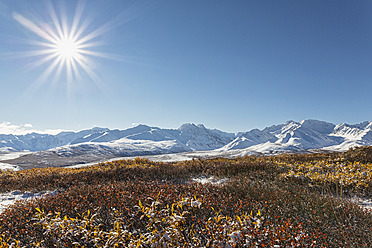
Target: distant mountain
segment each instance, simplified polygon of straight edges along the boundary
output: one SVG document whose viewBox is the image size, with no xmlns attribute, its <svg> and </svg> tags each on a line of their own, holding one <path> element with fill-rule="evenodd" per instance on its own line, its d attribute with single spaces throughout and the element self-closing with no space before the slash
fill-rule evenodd
<svg viewBox="0 0 372 248">
<path fill-rule="evenodd" d="M 265 153 L 281 151 L 307 151 L 313 149 L 319 149 L 339 151 L 348 149 L 351 147 L 365 145 L 372 145 L 372 122 L 364 122 L 359 124 L 353 125 L 344 124 L 336 125 L 327 122 L 315 120 L 304 120 L 299 122 L 289 121 L 283 124 L 271 126 L 261 130 L 255 129 L 242 134 L 231 142 L 219 149 L 221 151 L 227 151 L 235 149 L 247 149 L 250 151 L 259 151 Z"/>
<path fill-rule="evenodd" d="M 343 151 L 355 146 L 372 145 L 372 122 L 368 121 L 352 125 L 343 123 L 338 125 L 318 120 L 304 120 L 299 122 L 289 121 L 283 124 L 271 126 L 261 130 L 257 129 L 235 134 L 207 128 L 201 124 L 196 125 L 188 123 L 177 129 L 166 129 L 141 125 L 123 130 L 112 130 L 105 128 L 95 128 L 74 132 L 62 132 L 56 135 L 32 133 L 24 135 L 0 135 L 0 155 L 16 151 L 23 151 L 27 150 L 33 152 L 22 157 L 8 162 L 22 166 L 22 164 L 46 166 L 53 164 L 63 165 L 88 162 L 117 157 L 164 154 L 171 153 L 207 151 L 203 155 L 218 156 L 239 156 L 253 154 L 272 154 L 288 152 L 306 152 L 314 150 Z"/>
<path fill-rule="evenodd" d="M 152 127 L 145 125 L 139 125 L 135 127 L 124 130 L 112 130 L 105 128 L 94 128 L 77 132 L 62 132 L 56 135 L 32 133 L 24 135 L 0 135 L 0 148 L 15 149 L 19 151 L 27 150 L 32 151 L 40 151 L 65 146 L 71 146 L 88 143 L 103 143 L 112 142 L 116 144 L 125 140 L 125 144 L 129 140 L 140 140 L 157 142 L 164 141 L 172 141 L 177 147 L 182 147 L 183 151 L 209 150 L 218 148 L 226 144 L 235 138 L 235 134 L 228 133 L 217 130 L 207 129 L 203 125 L 185 124 L 177 129 L 163 129 L 156 127 Z"/>
<path fill-rule="evenodd" d="M 75 132 L 64 132 L 54 135 L 39 134 L 35 133 L 24 135 L 0 135 L 0 149 L 3 153 L 27 150 L 34 152 L 21 156 L 23 157 L 3 161 L 12 164 L 16 164 L 24 168 L 52 166 L 61 166 L 95 161 L 118 157 L 122 157 L 187 152 L 217 149 L 232 141 L 237 135 L 213 129 L 208 129 L 202 125 L 189 124 L 185 124 L 177 129 L 164 129 L 142 125 L 124 130 L 112 130 L 105 128 L 96 128 Z"/>
</svg>

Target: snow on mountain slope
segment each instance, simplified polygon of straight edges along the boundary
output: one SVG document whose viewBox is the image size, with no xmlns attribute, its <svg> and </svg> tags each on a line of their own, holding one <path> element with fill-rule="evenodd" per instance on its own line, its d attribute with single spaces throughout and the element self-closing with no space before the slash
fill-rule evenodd
<svg viewBox="0 0 372 248">
<path fill-rule="evenodd" d="M 38 134 L 34 133 L 25 135 L 9 135 L 0 137 L 0 147 L 3 146 L 2 150 L 13 149 L 12 151 L 27 150 L 34 152 L 31 154 L 27 154 L 21 158 L 8 159 L 3 163 L 21 164 L 23 168 L 42 167 L 53 165 L 60 166 L 79 163 L 83 163 L 120 156 L 134 156 L 186 152 L 198 150 L 209 150 L 218 148 L 226 144 L 235 138 L 235 134 L 226 133 L 218 130 L 207 129 L 202 125 L 186 124 L 177 129 L 163 129 L 156 127 L 151 127 L 144 125 L 140 125 L 124 130 L 112 130 L 105 128 L 96 128 L 75 132 L 63 132 L 56 135 Z"/>
<path fill-rule="evenodd" d="M 325 134 L 320 133 L 315 130 L 299 125 L 299 126 L 289 131 L 284 131 L 279 135 L 276 136 L 279 138 L 276 142 L 277 143 L 292 145 L 301 149 L 314 149 L 318 148 L 338 144 L 335 140 Z"/>
<path fill-rule="evenodd" d="M 166 131 L 182 143 L 193 150 L 210 150 L 219 148 L 231 141 L 235 138 L 235 134 L 227 133 L 221 131 L 208 129 L 202 124 L 197 125 L 188 123 L 182 125 L 179 129 L 175 130 L 168 130 Z"/>
<path fill-rule="evenodd" d="M 38 151 L 45 150 L 73 143 L 82 138 L 94 135 L 102 135 L 103 130 L 99 128 L 92 128 L 94 129 L 85 130 L 78 132 L 62 132 L 56 135 L 46 134 L 33 133 L 22 135 L 0 135 L 0 147 L 7 148 L 12 148 L 21 151 L 27 150 L 32 151 Z M 109 129 L 104 129 L 105 130 Z"/>
<path fill-rule="evenodd" d="M 300 123 L 302 127 L 316 131 L 319 133 L 324 134 L 328 134 L 332 132 L 334 130 L 335 126 L 334 124 L 322 121 L 316 120 L 304 120 L 299 122 L 299 125 Z"/>
<path fill-rule="evenodd" d="M 62 145 L 53 135 L 30 133 L 32 134 L 20 135 L 14 135 L 10 134 L 6 135 L 0 135 L 0 147 L 7 148 L 13 148 L 17 150 L 25 150 L 36 151 L 40 149 L 46 149 Z"/>
<path fill-rule="evenodd" d="M 242 134 L 233 141 L 219 149 L 221 150 L 228 151 L 234 149 L 248 149 L 250 151 L 264 152 L 261 146 L 255 146 L 262 144 L 280 144 L 281 146 L 274 146 L 270 145 L 266 150 L 271 152 L 276 147 L 278 151 L 282 151 L 283 147 L 287 150 L 303 150 L 327 148 L 329 150 L 346 150 L 353 146 L 368 145 L 372 145 L 372 122 L 365 122 L 354 125 L 341 124 L 337 126 L 331 123 L 315 120 L 304 120 L 299 122 L 289 121 L 280 125 L 276 125 L 260 130 L 256 129 Z"/>
<path fill-rule="evenodd" d="M 138 133 L 132 135 L 126 136 L 128 139 L 141 140 L 164 141 L 167 140 L 177 140 L 176 138 L 167 132 L 167 130 L 162 129 L 154 127 L 150 128 L 149 126 L 148 130 Z"/>
<path fill-rule="evenodd" d="M 124 138 L 135 140 L 166 141 L 175 140 L 182 143 L 191 149 L 196 150 L 208 150 L 218 148 L 233 140 L 236 135 L 216 130 L 206 129 L 203 125 L 186 124 L 177 129 L 163 129 L 156 127 L 150 127 L 146 125 L 139 125 L 135 127 L 124 130 L 112 130 L 105 128 L 94 128 L 77 132 L 62 132 L 56 135 L 34 133 L 23 135 L 0 135 L 0 148 L 12 148 L 21 151 L 25 150 L 34 151 L 41 151 L 71 144 L 71 145 L 89 142 L 110 142 Z"/>
<path fill-rule="evenodd" d="M 236 136 L 233 134 L 227 133 L 217 130 L 206 129 L 203 125 L 185 124 L 178 129 L 163 129 L 156 127 L 150 127 L 145 125 L 141 125 L 125 130 L 105 130 L 85 136 L 71 143 L 72 144 L 77 144 L 87 142 L 108 142 L 124 138 L 135 140 L 166 141 L 175 140 L 183 144 L 193 150 L 207 150 L 219 148 L 232 140 Z"/>
<path fill-rule="evenodd" d="M 55 153 L 60 156 L 67 157 L 77 156 L 84 155 L 102 156 L 106 157 L 125 156 L 134 156 L 152 154 L 172 153 L 190 151 L 190 150 L 182 144 L 174 140 L 162 141 L 138 140 L 134 140 L 126 138 L 122 138 L 111 142 L 88 142 L 79 144 L 69 145 L 48 150 Z"/>
<path fill-rule="evenodd" d="M 289 121 L 284 124 L 280 126 L 275 126 L 275 129 L 264 129 L 263 132 L 267 131 L 275 136 L 277 139 L 274 143 L 286 144 L 303 149 L 313 149 L 326 146 L 334 145 L 338 143 L 332 138 L 328 137 L 327 133 L 331 132 L 334 125 L 330 123 L 314 120 L 305 120 L 300 122 Z"/>
<path fill-rule="evenodd" d="M 359 124 L 351 125 L 343 123 L 336 126 L 335 127 L 333 131 L 330 135 L 335 136 L 343 137 L 346 140 L 361 140 L 372 141 L 372 135 L 371 137 L 372 127 L 372 122 L 367 122 L 367 121 Z"/>
<path fill-rule="evenodd" d="M 273 154 L 291 151 L 298 152 L 304 152 L 310 149 L 322 149 L 330 151 L 343 151 L 355 146 L 372 145 L 372 122 L 368 121 L 352 125 L 343 123 L 338 125 L 318 120 L 304 120 L 299 122 L 289 121 L 283 124 L 270 126 L 262 130 L 254 129 L 250 131 L 235 134 L 207 128 L 201 124 L 196 125 L 188 123 L 183 125 L 177 129 L 165 129 L 144 125 L 140 125 L 123 130 L 103 128 L 95 128 L 74 132 L 62 132 L 56 135 L 35 133 L 31 133 L 22 135 L 0 134 L 0 160 L 2 156 L 3 164 L 20 164 L 27 159 L 27 168 L 32 167 L 34 163 L 41 167 L 56 164 L 60 166 L 77 163 L 82 163 L 114 157 L 148 155 L 185 152 L 207 151 L 204 155 L 211 154 L 231 157 L 249 154 Z M 22 151 L 34 152 L 27 154 L 18 153 Z"/>
<path fill-rule="evenodd" d="M 328 151 L 334 151 L 339 152 L 346 151 L 353 147 L 361 146 L 365 145 L 364 142 L 358 141 L 347 140 L 339 144 L 320 148 L 321 150 Z M 371 145 L 372 145 L 372 144 L 368 144 Z"/>
<path fill-rule="evenodd" d="M 358 124 L 352 125 L 343 123 L 335 126 L 333 132 L 329 135 L 333 137 L 339 137 L 343 141 L 336 145 L 325 147 L 323 148 L 324 150 L 343 151 L 347 150 L 352 147 L 359 146 L 372 145 L 372 122 L 366 121 Z"/>
<path fill-rule="evenodd" d="M 239 152 L 234 156 L 256 155 L 259 154 L 270 155 L 286 153 L 295 153 L 293 152 L 303 153 L 307 151 L 298 147 L 288 144 L 274 143 L 270 142 L 266 142 L 266 143 L 255 145 L 244 149 L 240 149 L 235 152 Z"/>
<path fill-rule="evenodd" d="M 273 134 L 269 133 L 263 132 L 257 129 L 254 129 L 250 131 L 242 134 L 231 142 L 225 146 L 220 149 L 221 150 L 225 150 L 225 151 L 233 149 L 242 149 L 270 141 L 274 141 L 277 139 L 276 138 Z"/>
</svg>

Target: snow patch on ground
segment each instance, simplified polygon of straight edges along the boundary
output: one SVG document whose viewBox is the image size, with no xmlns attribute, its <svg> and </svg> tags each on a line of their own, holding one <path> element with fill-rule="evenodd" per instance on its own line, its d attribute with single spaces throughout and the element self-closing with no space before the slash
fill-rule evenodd
<svg viewBox="0 0 372 248">
<path fill-rule="evenodd" d="M 31 153 L 32 152 L 19 152 L 11 151 L 11 149 L 6 149 L 2 148 L 4 149 L 0 149 L 0 170 L 10 170 L 17 171 L 22 169 L 19 166 L 10 164 L 8 163 L 2 163 L 1 161 L 13 159 L 18 158 L 24 155 Z"/>
<path fill-rule="evenodd" d="M 369 211 L 372 213 L 372 199 L 363 198 L 359 198 L 353 197 L 355 198 L 351 198 L 350 201 Z"/>
<path fill-rule="evenodd" d="M 17 171 L 22 169 L 19 166 L 5 163 L 0 163 L 0 170 L 10 170 Z"/>
<path fill-rule="evenodd" d="M 210 177 L 201 177 L 193 178 L 192 181 L 195 182 L 203 184 L 221 185 L 230 180 L 227 178 L 216 178 L 212 176 Z"/>
<path fill-rule="evenodd" d="M 1 213 L 9 206 L 20 200 L 29 200 L 40 197 L 51 196 L 55 195 L 58 191 L 57 190 L 53 191 L 43 191 L 35 193 L 33 192 L 22 192 L 17 190 L 12 192 L 2 193 L 0 195 L 0 213 Z"/>
</svg>

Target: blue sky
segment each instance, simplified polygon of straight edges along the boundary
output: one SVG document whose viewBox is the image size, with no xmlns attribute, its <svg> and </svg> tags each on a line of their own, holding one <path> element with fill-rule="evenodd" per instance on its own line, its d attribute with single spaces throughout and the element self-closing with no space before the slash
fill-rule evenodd
<svg viewBox="0 0 372 248">
<path fill-rule="evenodd" d="M 239 1 L 205 0 L 176 1 L 172 0 L 145 1 L 109 0 L 86 0 L 81 19 L 89 21 L 85 34 L 93 32 L 101 27 L 103 31 L 93 39 L 92 51 L 106 54 L 108 58 L 87 56 L 90 60 L 89 67 L 100 79 L 95 81 L 85 70 L 80 69 L 80 77 L 68 82 L 64 72 L 56 80 L 51 76 L 42 82 L 37 81 L 39 77 L 47 68 L 48 64 L 31 67 L 41 56 L 21 57 L 25 52 L 44 48 L 29 43 L 43 40 L 14 17 L 20 16 L 41 27 L 52 24 L 46 1 L 2 0 L 0 4 L 0 90 L 1 122 L 9 122 L 18 125 L 30 124 L 37 129 L 71 129 L 76 130 L 98 126 L 125 129 L 136 123 L 140 123 L 167 128 L 176 128 L 185 122 L 202 123 L 208 127 L 234 132 L 260 128 L 290 120 L 317 119 L 337 123 L 356 123 L 372 119 L 372 7 L 372 2 L 368 0 L 301 0 L 244 0 Z M 78 1 L 51 1 L 59 19 L 64 14 L 70 28 Z"/>
</svg>

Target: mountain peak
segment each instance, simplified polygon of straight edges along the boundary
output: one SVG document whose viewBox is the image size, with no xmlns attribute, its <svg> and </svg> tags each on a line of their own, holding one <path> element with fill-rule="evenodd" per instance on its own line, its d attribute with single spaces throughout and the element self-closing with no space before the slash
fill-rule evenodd
<svg viewBox="0 0 372 248">
<path fill-rule="evenodd" d="M 139 124 L 137 125 L 136 125 L 132 128 L 142 128 L 140 129 L 145 128 L 149 128 L 151 127 L 145 124 Z"/>
<path fill-rule="evenodd" d="M 202 124 L 198 124 L 197 127 L 202 129 L 206 129 L 206 127 Z"/>
<path fill-rule="evenodd" d="M 328 134 L 332 132 L 334 130 L 335 126 L 334 124 L 328 122 L 311 119 L 307 119 L 309 120 L 303 120 L 299 122 L 301 125 L 301 127 L 311 129 L 323 134 Z"/>
<path fill-rule="evenodd" d="M 93 127 L 91 130 L 94 132 L 102 132 L 110 130 L 111 129 L 98 127 Z"/>
<path fill-rule="evenodd" d="M 298 123 L 292 120 L 289 120 L 285 122 L 284 125 L 292 124 L 296 124 Z"/>
<path fill-rule="evenodd" d="M 186 124 L 182 124 L 179 128 L 179 130 L 192 129 L 199 128 L 193 123 L 184 123 Z"/>
</svg>

